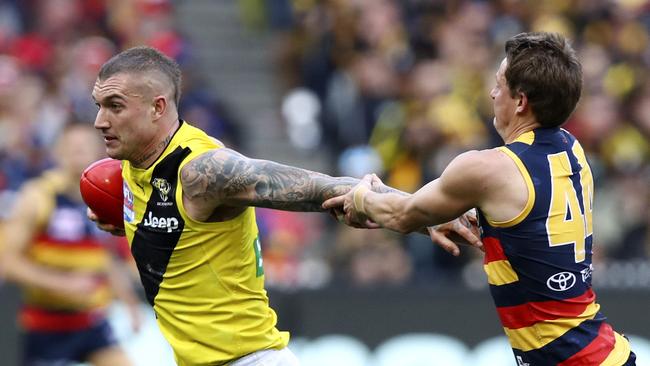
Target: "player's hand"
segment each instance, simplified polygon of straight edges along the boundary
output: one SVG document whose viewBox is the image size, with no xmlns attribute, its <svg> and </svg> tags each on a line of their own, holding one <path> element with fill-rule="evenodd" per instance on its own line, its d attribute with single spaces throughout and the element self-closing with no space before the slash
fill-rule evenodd
<svg viewBox="0 0 650 366">
<path fill-rule="evenodd" d="M 387 187 L 383 182 L 377 175 L 373 173 L 366 176 L 370 181 L 370 183 L 372 191 L 377 192 L 382 192 L 387 190 L 381 187 L 383 187 L 387 188 Z"/>
<path fill-rule="evenodd" d="M 365 228 L 370 229 L 379 228 L 380 226 L 372 221 L 363 213 L 359 211 L 354 202 L 354 196 L 356 191 L 360 189 L 371 190 L 372 179 L 373 175 L 366 175 L 361 181 L 346 194 L 326 200 L 322 206 L 324 209 L 329 210 L 332 215 L 336 217 L 338 221 L 343 221 L 349 226 L 357 228 Z"/>
<path fill-rule="evenodd" d="M 134 333 L 138 333 L 142 327 L 143 321 L 143 316 L 140 308 L 139 303 L 134 303 L 130 304 L 126 304 L 126 309 L 129 315 L 130 320 L 131 324 L 131 328 Z"/>
<path fill-rule="evenodd" d="M 126 236 L 124 228 L 119 228 L 113 225 L 104 223 L 101 222 L 96 214 L 89 208 L 87 208 L 87 217 L 96 224 L 99 229 L 110 233 L 116 236 Z"/>
<path fill-rule="evenodd" d="M 472 246 L 484 251 L 483 245 L 480 239 L 480 234 L 478 226 L 478 221 L 474 210 L 470 210 L 458 218 L 446 223 L 427 228 L 432 241 L 451 254 L 457 257 L 460 253 L 459 244 Z"/>
<path fill-rule="evenodd" d="M 67 301 L 74 303 L 83 304 L 87 302 L 89 297 L 101 283 L 101 280 L 96 277 L 95 275 L 86 273 L 52 273 L 50 279 L 50 284 L 47 288 L 51 291 L 58 297 L 64 298 Z"/>
</svg>

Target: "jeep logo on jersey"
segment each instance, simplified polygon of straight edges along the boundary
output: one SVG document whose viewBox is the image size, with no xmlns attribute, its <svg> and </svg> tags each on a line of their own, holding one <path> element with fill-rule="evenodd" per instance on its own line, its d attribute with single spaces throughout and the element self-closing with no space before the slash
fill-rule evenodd
<svg viewBox="0 0 650 366">
<path fill-rule="evenodd" d="M 573 273 L 569 272 L 560 272 L 555 274 L 548 278 L 547 283 L 548 288 L 554 291 L 563 291 L 567 290 L 571 288 L 575 285 L 576 281 L 576 277 Z"/>
<path fill-rule="evenodd" d="M 167 201 L 168 199 L 168 195 L 171 189 L 171 185 L 170 184 L 166 179 L 162 178 L 154 178 L 152 184 L 158 191 L 160 196 L 163 201 Z"/>
<path fill-rule="evenodd" d="M 146 227 L 157 229 L 166 229 L 167 232 L 170 233 L 174 230 L 177 230 L 179 227 L 179 222 L 177 218 L 171 217 L 159 217 L 153 216 L 153 214 L 150 210 L 147 218 L 146 216 L 142 224 Z"/>
</svg>

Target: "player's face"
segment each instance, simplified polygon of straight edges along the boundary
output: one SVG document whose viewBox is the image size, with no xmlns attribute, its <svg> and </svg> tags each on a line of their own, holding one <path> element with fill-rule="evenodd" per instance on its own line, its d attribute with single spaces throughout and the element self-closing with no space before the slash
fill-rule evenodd
<svg viewBox="0 0 650 366">
<path fill-rule="evenodd" d="M 80 176 L 84 169 L 93 162 L 104 156 L 101 141 L 94 130 L 89 126 L 85 125 L 71 128 L 65 131 L 63 136 L 57 142 L 55 155 L 60 166 L 73 175 Z"/>
<path fill-rule="evenodd" d="M 154 108 L 152 98 L 148 97 L 147 89 L 136 76 L 125 73 L 118 73 L 104 80 L 97 79 L 93 89 L 93 97 L 98 107 L 98 111 L 94 125 L 96 129 L 100 130 L 105 144 L 107 155 L 115 159 L 136 161 L 145 154 L 154 142 L 157 126 L 154 122 L 153 115 Z"/>
<path fill-rule="evenodd" d="M 505 73 L 507 66 L 507 59 L 504 58 L 496 74 L 496 83 L 490 94 L 493 101 L 493 107 L 495 116 L 493 122 L 496 129 L 502 136 L 505 128 L 510 124 L 517 108 L 517 100 L 511 96 L 511 92 L 507 84 Z"/>
</svg>

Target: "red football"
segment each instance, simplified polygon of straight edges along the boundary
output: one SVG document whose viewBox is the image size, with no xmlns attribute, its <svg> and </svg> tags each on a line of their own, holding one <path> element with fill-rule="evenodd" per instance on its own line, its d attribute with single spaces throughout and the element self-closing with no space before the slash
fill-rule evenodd
<svg viewBox="0 0 650 366">
<path fill-rule="evenodd" d="M 98 217 L 100 222 L 114 225 L 120 228 L 124 228 L 123 215 L 123 182 L 121 172 L 121 161 L 109 158 L 106 158 L 95 162 L 86 168 L 82 174 L 80 181 L 80 189 L 83 200 L 88 206 Z"/>
</svg>

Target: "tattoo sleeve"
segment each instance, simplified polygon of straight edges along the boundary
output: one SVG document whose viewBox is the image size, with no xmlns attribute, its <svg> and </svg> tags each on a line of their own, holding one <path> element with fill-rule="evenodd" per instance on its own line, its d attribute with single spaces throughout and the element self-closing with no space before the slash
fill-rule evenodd
<svg viewBox="0 0 650 366">
<path fill-rule="evenodd" d="M 222 204 L 239 206 L 246 205 L 294 211 L 323 211 L 321 205 L 324 200 L 347 193 L 354 186 L 359 182 L 357 179 L 345 177 L 337 178 L 304 169 L 288 166 L 265 160 L 250 159 L 232 150 L 224 148 L 205 153 L 194 159 L 182 169 L 181 178 L 185 194 L 192 199 L 199 198 Z"/>
</svg>

